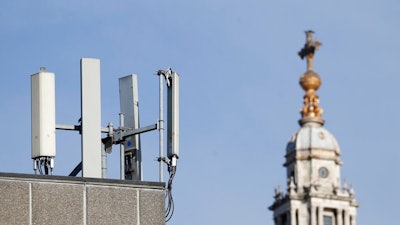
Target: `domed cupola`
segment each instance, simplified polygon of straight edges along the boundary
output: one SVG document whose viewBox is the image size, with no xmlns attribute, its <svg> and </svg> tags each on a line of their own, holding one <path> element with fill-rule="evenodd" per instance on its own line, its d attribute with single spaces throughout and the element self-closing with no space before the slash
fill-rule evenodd
<svg viewBox="0 0 400 225">
<path fill-rule="evenodd" d="M 292 163 L 295 160 L 307 160 L 312 158 L 319 159 L 334 160 L 336 164 L 340 164 L 340 148 L 338 143 L 335 137 L 326 129 L 319 123 L 315 122 L 308 122 L 303 124 L 301 128 L 293 135 L 287 145 L 286 152 L 286 164 Z"/>
</svg>

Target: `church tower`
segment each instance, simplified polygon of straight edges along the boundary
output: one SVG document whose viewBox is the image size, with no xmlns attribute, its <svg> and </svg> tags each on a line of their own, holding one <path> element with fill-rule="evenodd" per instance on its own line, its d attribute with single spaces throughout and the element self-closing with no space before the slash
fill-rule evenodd
<svg viewBox="0 0 400 225">
<path fill-rule="evenodd" d="M 356 217 L 358 204 L 355 199 L 353 188 L 348 186 L 345 181 L 341 186 L 340 171 L 341 164 L 340 155 L 340 149 L 338 143 L 335 138 L 328 130 L 323 127 L 325 120 L 321 117 L 323 110 L 319 106 L 319 99 L 317 91 L 321 84 L 321 80 L 319 76 L 313 69 L 313 60 L 315 51 L 321 46 L 321 42 L 312 39 L 313 31 L 306 31 L 306 43 L 303 49 L 299 52 L 299 56 L 306 59 L 307 63 L 307 71 L 300 77 L 300 84 L 305 92 L 304 99 L 304 106 L 301 110 L 302 118 L 298 121 L 301 127 L 291 138 L 287 145 L 284 166 L 286 168 L 287 184 L 286 193 L 282 192 L 279 187 L 275 189 L 274 202 L 269 208 L 273 212 L 274 224 L 277 225 L 356 225 Z"/>
</svg>

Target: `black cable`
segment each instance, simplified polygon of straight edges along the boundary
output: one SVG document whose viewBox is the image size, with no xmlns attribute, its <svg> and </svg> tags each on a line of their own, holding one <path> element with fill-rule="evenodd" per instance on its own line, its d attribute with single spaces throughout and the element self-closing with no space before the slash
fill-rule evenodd
<svg viewBox="0 0 400 225">
<path fill-rule="evenodd" d="M 49 175 L 49 168 L 50 166 L 49 165 L 50 163 L 47 158 L 45 159 L 44 160 L 44 165 L 45 175 Z"/>
<path fill-rule="evenodd" d="M 43 175 L 43 172 L 41 167 L 42 165 L 40 158 L 37 162 L 37 164 L 40 175 Z"/>
<path fill-rule="evenodd" d="M 166 219 L 166 222 L 168 222 L 172 217 L 174 213 L 174 203 L 172 193 L 172 185 L 174 177 L 176 173 L 176 166 L 169 166 L 168 170 L 169 172 L 169 179 L 167 185 L 165 196 L 167 203 L 165 215 Z"/>
</svg>

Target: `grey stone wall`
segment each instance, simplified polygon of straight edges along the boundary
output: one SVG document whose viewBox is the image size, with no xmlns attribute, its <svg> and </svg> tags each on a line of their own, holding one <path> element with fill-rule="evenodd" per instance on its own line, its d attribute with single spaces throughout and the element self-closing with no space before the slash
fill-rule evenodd
<svg viewBox="0 0 400 225">
<path fill-rule="evenodd" d="M 75 177 L 45 176 L 20 174 L 0 173 L 0 225 L 28 224 L 39 225 L 45 224 L 48 225 L 56 225 L 68 224 L 75 225 L 79 224 L 88 225 L 94 224 L 99 225 L 103 224 L 106 225 L 110 224 L 115 225 L 123 224 L 136 225 L 165 225 L 164 183 L 154 182 L 144 182 L 86 178 Z"/>
</svg>

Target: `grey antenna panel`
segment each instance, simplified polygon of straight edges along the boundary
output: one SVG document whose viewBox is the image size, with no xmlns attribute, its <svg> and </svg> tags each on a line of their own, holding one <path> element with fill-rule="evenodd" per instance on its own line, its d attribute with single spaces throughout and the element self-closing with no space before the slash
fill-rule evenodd
<svg viewBox="0 0 400 225">
<path fill-rule="evenodd" d="M 124 114 L 124 127 L 126 128 L 135 129 L 139 128 L 139 123 L 138 100 L 138 92 L 137 79 L 137 75 L 131 75 L 120 78 L 119 79 L 120 105 L 120 112 Z M 139 135 L 134 135 L 134 138 L 127 138 L 125 144 L 125 151 L 132 150 L 132 149 L 139 150 Z"/>
<path fill-rule="evenodd" d="M 168 113 L 167 130 L 167 154 L 169 159 L 175 156 L 179 159 L 179 75 L 173 71 L 170 78 L 170 85 L 168 88 L 168 110 L 167 115 Z"/>
<path fill-rule="evenodd" d="M 123 115 L 124 120 L 123 125 L 124 129 L 131 130 L 135 130 L 139 128 L 138 96 L 137 75 L 130 75 L 129 76 L 123 77 L 119 79 L 120 99 L 120 111 Z M 123 143 L 124 172 L 124 176 L 126 180 L 141 180 L 141 175 L 142 171 L 141 166 L 140 138 L 139 134 L 126 136 Z"/>
</svg>

